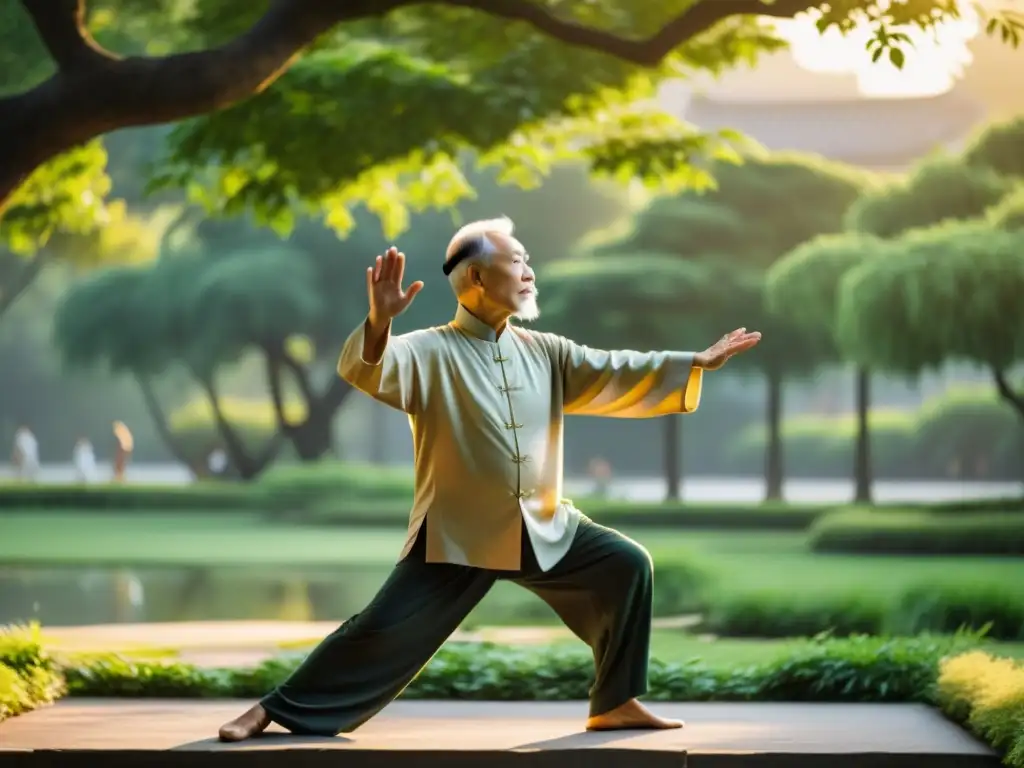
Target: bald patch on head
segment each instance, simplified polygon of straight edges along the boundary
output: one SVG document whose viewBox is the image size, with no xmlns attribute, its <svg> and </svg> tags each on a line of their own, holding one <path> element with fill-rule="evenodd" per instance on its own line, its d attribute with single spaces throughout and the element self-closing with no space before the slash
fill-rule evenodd
<svg viewBox="0 0 1024 768">
<path fill-rule="evenodd" d="M 452 237 L 446 250 L 445 265 L 454 260 L 458 262 L 448 270 L 448 276 L 451 287 L 457 296 L 463 292 L 469 266 L 474 263 L 488 264 L 496 253 L 509 244 L 515 225 L 508 216 L 498 218 L 473 221 L 460 228 Z"/>
</svg>

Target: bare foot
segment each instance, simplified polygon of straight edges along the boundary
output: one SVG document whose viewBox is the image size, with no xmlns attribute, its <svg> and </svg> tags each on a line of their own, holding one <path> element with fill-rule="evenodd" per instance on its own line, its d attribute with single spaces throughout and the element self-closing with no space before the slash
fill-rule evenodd
<svg viewBox="0 0 1024 768">
<path fill-rule="evenodd" d="M 232 742 L 242 741 L 258 734 L 267 728 L 270 723 L 270 719 L 267 713 L 261 705 L 257 704 L 237 718 L 222 726 L 219 731 L 219 737 L 221 741 Z"/>
<path fill-rule="evenodd" d="M 675 729 L 684 727 L 684 721 L 660 718 L 654 715 L 636 699 L 632 699 L 624 704 L 608 712 L 590 717 L 587 722 L 586 729 L 590 731 L 629 729 Z"/>
</svg>

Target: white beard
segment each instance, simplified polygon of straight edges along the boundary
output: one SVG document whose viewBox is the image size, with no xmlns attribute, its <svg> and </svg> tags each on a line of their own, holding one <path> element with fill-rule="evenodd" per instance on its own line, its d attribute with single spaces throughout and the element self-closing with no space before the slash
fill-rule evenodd
<svg viewBox="0 0 1024 768">
<path fill-rule="evenodd" d="M 535 321 L 539 316 L 540 312 L 537 300 L 537 294 L 533 293 L 524 299 L 520 304 L 518 310 L 512 315 L 517 319 L 526 322 Z"/>
</svg>

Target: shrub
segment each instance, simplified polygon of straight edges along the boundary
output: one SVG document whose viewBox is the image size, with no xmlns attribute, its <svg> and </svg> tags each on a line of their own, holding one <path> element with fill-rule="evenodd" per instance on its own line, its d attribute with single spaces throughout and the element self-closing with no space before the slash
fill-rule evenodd
<svg viewBox="0 0 1024 768">
<path fill-rule="evenodd" d="M 1009 584 L 928 584 L 914 585 L 893 596 L 868 595 L 860 592 L 795 599 L 789 592 L 775 591 L 746 592 L 737 594 L 717 593 L 706 585 L 698 594 L 707 609 L 700 628 L 704 631 L 726 637 L 781 638 L 812 636 L 824 632 L 837 636 L 865 633 L 912 637 L 921 633 L 952 634 L 962 630 L 975 632 L 985 630 L 988 637 L 997 640 L 1024 640 L 1024 593 Z"/>
<path fill-rule="evenodd" d="M 825 631 L 837 636 L 881 633 L 886 623 L 888 604 L 882 601 L 855 594 L 796 600 L 792 595 L 774 592 L 755 592 L 732 595 L 718 595 L 711 599 L 701 628 L 706 631 L 723 636 L 738 637 L 781 638 L 811 636 Z"/>
<path fill-rule="evenodd" d="M 923 509 L 865 509 L 850 508 L 831 512 L 817 519 L 809 529 L 809 544 L 814 551 L 838 553 L 938 555 L 1024 555 L 1024 516 L 1018 513 L 980 512 L 968 515 L 937 514 Z"/>
<path fill-rule="evenodd" d="M 1009 591 L 1005 585 L 923 584 L 907 590 L 897 599 L 891 609 L 887 626 L 890 632 L 906 635 L 914 635 L 922 632 L 951 633 L 963 628 L 974 630 L 987 629 L 987 636 L 997 640 L 1024 640 L 1024 596 Z"/>
<path fill-rule="evenodd" d="M 783 450 L 792 475 L 808 477 L 849 477 L 853 471 L 854 445 L 857 426 L 855 415 L 837 418 L 799 417 L 786 420 L 782 427 Z M 919 475 L 914 452 L 914 419 L 911 413 L 871 412 L 872 461 L 878 477 L 911 477 Z M 727 453 L 730 464 L 751 471 L 762 464 L 767 441 L 765 427 L 755 424 L 741 432 Z"/>
<path fill-rule="evenodd" d="M 706 603 L 707 595 L 713 581 L 713 572 L 705 566 L 690 559 L 673 558 L 669 561 L 656 563 L 654 570 L 653 611 L 655 616 L 671 616 L 701 610 Z"/>
<path fill-rule="evenodd" d="M 783 503 L 740 504 L 675 502 L 643 503 L 633 501 L 583 498 L 573 503 L 598 523 L 613 526 L 640 526 L 703 529 L 805 530 L 815 519 L 831 509 L 832 505 L 796 505 Z"/>
<path fill-rule="evenodd" d="M 351 512 L 361 517 L 361 505 L 368 503 L 390 502 L 394 509 L 404 508 L 403 517 L 407 518 L 414 494 L 414 480 L 412 471 L 405 468 L 394 468 L 355 463 L 331 462 L 277 465 L 268 471 L 258 480 L 258 487 L 273 508 L 293 511 L 307 509 L 313 510 L 311 519 L 323 520 L 337 517 L 342 519 Z"/>
<path fill-rule="evenodd" d="M 949 718 L 967 727 L 1005 756 L 1005 764 L 1017 768 L 1024 768 L 1024 665 L 1009 659 L 995 658 L 981 651 L 974 651 L 943 660 L 940 665 L 936 697 L 938 705 Z"/>
<path fill-rule="evenodd" d="M 732 668 L 699 664 L 669 664 L 653 661 L 650 670 L 650 699 L 682 701 L 929 701 L 941 657 L 972 646 L 972 640 L 963 636 L 954 638 L 889 639 L 864 637 L 810 641 L 787 657 L 765 664 Z M 447 643 L 402 694 L 412 699 L 528 700 L 585 700 L 593 680 L 593 661 L 590 652 L 580 647 L 528 648 L 471 643 Z M 205 670 L 181 663 L 131 662 L 114 658 L 95 659 L 66 670 L 70 694 L 78 696 L 194 697 L 254 698 L 284 680 L 303 658 L 301 654 L 290 654 L 246 670 Z"/>
<path fill-rule="evenodd" d="M 916 412 L 873 410 L 870 415 L 872 461 L 875 475 L 881 478 L 946 477 L 1019 479 L 1021 462 L 1024 457 L 1024 445 L 1014 413 L 989 387 L 958 389 L 930 401 Z M 840 417 L 804 416 L 788 419 L 782 425 L 783 448 L 792 475 L 812 477 L 850 477 L 852 470 L 857 418 L 851 414 Z M 755 425 L 740 432 L 725 453 L 730 471 L 752 472 L 762 465 L 767 436 L 763 426 Z"/>
<path fill-rule="evenodd" d="M 143 512 L 150 510 L 235 510 L 250 509 L 261 503 L 245 485 L 217 483 L 196 483 L 186 486 L 125 484 L 91 485 L 32 485 L 12 484 L 0 487 L 0 515 L 3 509 L 116 510 Z"/>
<path fill-rule="evenodd" d="M 0 721 L 51 702 L 64 693 L 64 681 L 52 660 L 40 643 L 38 627 L 34 625 L 29 627 L 0 628 Z"/>
<path fill-rule="evenodd" d="M 573 503 L 589 517 L 602 524 L 614 527 L 648 527 L 667 528 L 773 530 L 805 530 L 817 517 L 830 510 L 832 506 L 775 504 L 694 504 L 687 502 L 666 502 L 656 503 L 590 498 L 579 498 Z M 293 492 L 296 499 L 290 519 L 307 523 L 327 525 L 348 525 L 393 523 L 404 524 L 408 519 L 412 501 L 412 491 L 406 498 L 388 497 L 384 491 L 376 498 L 371 493 L 362 498 L 343 496 L 339 493 L 310 502 L 303 508 L 301 498 L 313 498 L 296 488 Z M 287 498 L 287 493 L 275 493 L 275 499 Z"/>
<path fill-rule="evenodd" d="M 928 475 L 943 476 L 954 470 L 955 476 L 984 477 L 992 475 L 1020 478 L 1020 429 L 1017 416 L 1011 407 L 990 389 L 963 388 L 954 390 L 925 404 L 918 414 L 916 429 L 916 451 L 924 471 Z"/>
</svg>

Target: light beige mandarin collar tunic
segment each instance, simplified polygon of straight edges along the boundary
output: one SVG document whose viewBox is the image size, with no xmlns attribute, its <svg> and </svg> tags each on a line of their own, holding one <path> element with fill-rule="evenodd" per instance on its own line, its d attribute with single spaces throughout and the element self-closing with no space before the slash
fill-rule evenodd
<svg viewBox="0 0 1024 768">
<path fill-rule="evenodd" d="M 348 337 L 341 354 L 337 372 L 350 384 L 374 398 L 409 415 L 414 442 L 415 494 L 407 540 L 399 559 L 406 557 L 425 519 L 426 523 L 426 560 L 502 570 L 519 570 L 523 520 L 541 569 L 550 570 L 569 550 L 581 513 L 563 495 L 563 416 L 567 414 L 631 418 L 644 418 L 696 411 L 700 400 L 703 370 L 693 365 L 693 353 L 594 350 L 553 334 L 508 325 L 500 335 L 460 305 L 450 324 L 388 337 L 381 362 L 372 365 L 363 359 L 365 321 Z"/>
</svg>

